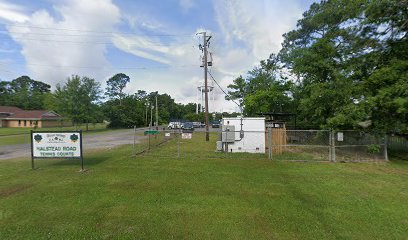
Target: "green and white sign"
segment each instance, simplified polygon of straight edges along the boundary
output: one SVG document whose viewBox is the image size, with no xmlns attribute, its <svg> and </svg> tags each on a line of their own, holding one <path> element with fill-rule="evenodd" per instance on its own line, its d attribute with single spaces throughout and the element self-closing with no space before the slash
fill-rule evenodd
<svg viewBox="0 0 408 240">
<path fill-rule="evenodd" d="M 80 132 L 33 132 L 31 136 L 32 148 L 32 157 L 37 158 L 81 158 L 81 145 L 82 137 Z"/>
</svg>

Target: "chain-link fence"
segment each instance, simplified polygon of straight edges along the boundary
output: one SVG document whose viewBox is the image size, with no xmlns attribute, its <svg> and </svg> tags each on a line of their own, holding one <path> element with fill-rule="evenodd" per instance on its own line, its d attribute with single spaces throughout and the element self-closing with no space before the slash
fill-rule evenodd
<svg viewBox="0 0 408 240">
<path fill-rule="evenodd" d="M 391 153 L 405 155 L 405 159 L 407 159 L 408 153 L 408 137 L 407 135 L 403 136 L 397 136 L 393 135 L 388 137 L 387 145 L 389 150 Z"/>
<path fill-rule="evenodd" d="M 361 161 L 384 160 L 388 160 L 386 145 L 386 140 L 385 136 L 381 136 L 361 131 L 339 131 L 337 132 L 333 132 L 333 139 L 332 143 L 334 152 L 333 153 L 332 161 Z"/>
<path fill-rule="evenodd" d="M 280 128 L 268 128 L 268 158 L 276 160 L 283 160 L 306 161 L 331 161 L 331 146 L 330 144 L 331 132 L 324 130 L 287 130 Z"/>
<path fill-rule="evenodd" d="M 135 156 L 146 154 L 155 158 L 223 158 L 227 156 L 226 154 L 216 151 L 216 142 L 219 137 L 218 129 L 211 129 L 209 136 L 210 141 L 205 141 L 205 128 L 199 128 L 192 131 L 191 130 L 173 129 L 162 128 L 156 129 L 135 129 L 134 140 L 132 152 Z"/>
<path fill-rule="evenodd" d="M 265 131 L 244 131 L 235 129 L 231 131 L 227 129 L 210 129 L 209 136 L 210 141 L 206 141 L 205 131 L 202 127 L 193 131 L 184 131 L 180 129 L 170 130 L 163 128 L 159 130 L 150 130 L 136 131 L 136 135 L 141 136 L 143 140 L 133 146 L 133 154 L 147 153 L 156 158 L 186 158 L 191 159 L 214 158 L 239 158 L 247 156 L 251 158 L 278 160 L 301 161 L 343 161 L 347 162 L 352 161 L 364 161 L 387 160 L 386 143 L 385 138 L 364 132 L 356 131 L 344 131 L 338 132 L 326 130 L 287 130 L 283 128 L 266 128 Z"/>
<path fill-rule="evenodd" d="M 269 151 L 269 158 L 279 160 L 321 161 L 330 161 L 334 162 L 339 161 L 349 162 L 356 161 L 367 161 L 388 160 L 385 138 L 371 133 L 359 131 L 341 131 L 319 130 L 289 130 L 268 128 L 268 135 L 272 136 L 269 143 L 273 151 Z M 274 140 L 278 137 L 279 141 Z"/>
</svg>

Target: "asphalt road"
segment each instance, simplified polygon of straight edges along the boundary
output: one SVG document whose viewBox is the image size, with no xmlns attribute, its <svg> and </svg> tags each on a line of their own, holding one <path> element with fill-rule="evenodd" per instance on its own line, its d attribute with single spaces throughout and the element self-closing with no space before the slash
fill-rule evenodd
<svg viewBox="0 0 408 240">
<path fill-rule="evenodd" d="M 83 150 L 85 151 L 95 149 L 110 149 L 121 145 L 132 144 L 134 143 L 134 129 L 127 129 L 125 130 L 117 130 L 98 133 L 92 134 L 87 134 L 83 136 Z M 31 147 L 29 143 L 21 144 L 0 146 L 0 161 L 3 160 L 17 158 L 30 158 L 31 152 Z M 144 136 L 136 135 L 136 144 L 146 137 Z M 195 129 L 195 132 L 204 132 L 206 128 Z M 138 128 L 137 131 L 140 133 L 149 128 Z M 214 129 L 210 128 L 209 131 L 212 132 L 216 132 L 220 129 Z"/>
<path fill-rule="evenodd" d="M 116 147 L 122 145 L 129 144 L 133 144 L 134 140 L 134 129 L 127 129 L 125 130 L 119 130 L 100 133 L 92 134 L 87 134 L 83 136 L 83 147 L 84 151 L 95 149 L 107 149 Z M 9 145 L 4 146 L 0 146 L 0 160 L 10 159 L 15 158 L 29 158 L 31 154 L 31 148 L 29 143 L 25 144 Z M 136 135 L 136 143 L 138 143 L 145 137 Z M 138 131 L 143 131 L 143 129 L 138 129 Z"/>
</svg>

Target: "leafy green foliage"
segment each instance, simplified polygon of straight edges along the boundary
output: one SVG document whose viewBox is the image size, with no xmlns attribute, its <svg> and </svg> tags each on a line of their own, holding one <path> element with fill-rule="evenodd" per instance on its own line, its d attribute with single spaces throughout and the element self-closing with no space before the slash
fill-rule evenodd
<svg viewBox="0 0 408 240">
<path fill-rule="evenodd" d="M 191 119 L 197 119 L 195 112 L 195 104 L 191 103 L 185 105 L 176 103 L 174 99 L 168 94 L 160 94 L 155 92 L 147 93 L 139 89 L 138 92 L 132 95 L 125 96 L 122 100 L 122 105 L 118 104 L 119 99 L 110 100 L 104 103 L 102 107 L 105 115 L 110 123 L 108 127 L 117 128 L 123 127 L 127 128 L 135 126 L 148 126 L 151 119 L 153 123 L 156 121 L 155 116 L 155 112 L 156 94 L 157 96 L 158 113 L 159 117 L 158 122 L 161 124 L 165 124 L 172 120 Z"/>
<path fill-rule="evenodd" d="M 397 131 L 406 130 L 407 114 L 407 107 L 404 99 L 408 98 L 407 92 L 403 90 L 406 85 L 406 77 L 407 51 L 405 47 L 407 43 L 406 33 L 407 27 L 402 23 L 407 21 L 406 1 L 387 0 L 383 1 L 358 1 L 332 0 L 313 4 L 298 23 L 297 29 L 285 34 L 285 39 L 280 56 L 285 65 L 295 74 L 301 77 L 298 109 L 301 121 L 313 121 L 322 126 L 338 128 L 345 128 L 356 127 L 360 121 L 372 120 L 372 128 L 384 131 Z"/>
<path fill-rule="evenodd" d="M 119 74 L 116 74 L 107 81 L 106 93 L 105 94 L 111 99 L 119 99 L 119 105 L 122 105 L 122 100 L 126 95 L 123 91 L 126 86 L 130 81 L 130 77 L 125 74 L 121 73 L 117 73 Z"/>
<path fill-rule="evenodd" d="M 297 113 L 298 123 L 337 129 L 358 128 L 362 126 L 381 132 L 406 132 L 408 119 L 407 67 L 408 63 L 408 13 L 407 9 L 408 1 L 386 0 L 381 1 L 361 0 L 352 1 L 346 0 L 325 0 L 318 3 L 313 3 L 298 22 L 297 28 L 284 35 L 283 47 L 277 56 L 273 55 L 251 71 L 246 78 L 239 77 L 228 87 L 232 90 L 227 100 L 239 99 L 247 115 L 252 115 L 257 112 L 268 111 L 282 111 Z"/>
<path fill-rule="evenodd" d="M 50 96 L 47 102 L 51 102 L 56 111 L 60 113 L 64 116 L 70 118 L 74 124 L 96 122 L 100 122 L 102 117 L 98 105 L 101 98 L 101 89 L 100 84 L 93 79 L 86 77 L 81 77 L 77 75 L 72 75 L 63 85 L 57 84 L 56 90 L 54 96 Z"/>
<path fill-rule="evenodd" d="M 10 82 L 4 81 L 0 81 L 0 105 L 7 106 L 14 106 L 19 107 L 26 110 L 41 109 L 45 108 L 43 102 L 46 96 L 50 91 L 51 86 L 45 83 L 38 81 L 34 80 L 27 76 L 22 76 L 15 79 Z"/>
<path fill-rule="evenodd" d="M 370 153 L 374 154 L 379 153 L 381 149 L 380 145 L 376 144 L 371 144 L 373 145 L 369 145 L 367 149 L 367 152 Z"/>
<path fill-rule="evenodd" d="M 262 61 L 260 67 L 257 67 L 248 72 L 248 76 L 245 79 L 241 76 L 235 79 L 232 84 L 227 87 L 233 91 L 228 91 L 228 96 L 226 96 L 226 100 L 238 100 L 240 107 L 243 107 L 244 114 L 248 116 L 253 116 L 261 112 L 279 112 L 290 111 L 292 110 L 291 83 L 278 79 L 277 73 L 280 68 L 279 63 L 275 55 L 271 55 L 267 61 Z"/>
</svg>

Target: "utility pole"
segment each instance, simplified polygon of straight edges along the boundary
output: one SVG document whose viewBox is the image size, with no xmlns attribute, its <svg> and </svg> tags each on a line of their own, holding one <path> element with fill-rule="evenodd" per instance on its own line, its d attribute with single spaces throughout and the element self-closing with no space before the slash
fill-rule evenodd
<svg viewBox="0 0 408 240">
<path fill-rule="evenodd" d="M 145 123 L 147 127 L 148 124 L 148 111 L 149 103 L 147 102 L 145 104 L 146 108 Z"/>
<path fill-rule="evenodd" d="M 207 49 L 211 36 L 207 37 L 206 32 L 202 32 L 197 34 L 203 34 L 203 45 L 204 61 L 203 59 L 204 72 L 205 90 L 204 88 L 205 98 L 205 123 L 206 137 L 206 141 L 209 141 L 209 121 L 208 102 L 208 89 L 207 72 L 208 64 L 207 57 L 207 53 L 208 55 Z"/>
<path fill-rule="evenodd" d="M 151 130 L 152 128 L 152 123 L 153 125 L 152 119 L 153 121 L 153 117 L 152 113 L 153 115 L 153 110 L 154 106 L 151 104 L 150 119 L 149 129 Z"/>
<path fill-rule="evenodd" d="M 158 104 L 157 99 L 158 95 L 158 91 L 156 91 L 155 102 L 155 112 L 156 110 L 155 114 L 156 124 L 155 122 L 156 128 L 157 131 L 158 129 Z"/>
</svg>

